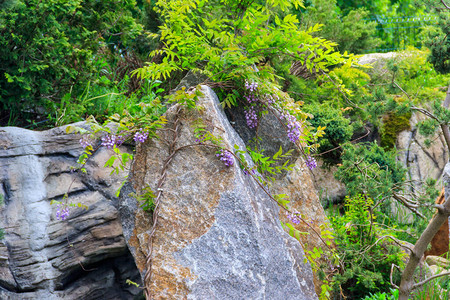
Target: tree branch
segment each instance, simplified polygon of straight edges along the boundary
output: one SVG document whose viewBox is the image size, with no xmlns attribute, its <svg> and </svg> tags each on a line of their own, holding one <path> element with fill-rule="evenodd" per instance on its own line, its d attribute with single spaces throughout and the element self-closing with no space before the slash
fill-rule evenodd
<svg viewBox="0 0 450 300">
<path fill-rule="evenodd" d="M 444 276 L 450 275 L 450 272 L 444 272 L 446 273 L 442 273 L 434 275 L 420 282 L 413 285 L 413 289 L 419 288 L 420 287 L 430 281 L 436 278 L 438 278 Z"/>
<path fill-rule="evenodd" d="M 393 282 L 393 273 L 394 267 L 398 267 L 396 268 L 400 269 L 399 266 L 398 266 L 394 264 L 391 265 L 390 278 L 390 282 L 393 287 L 397 289 L 399 289 L 399 287 L 395 284 Z"/>
<path fill-rule="evenodd" d="M 446 142 L 449 153 L 450 153 L 450 132 L 449 128 L 447 124 L 441 124 L 441 128 Z M 450 104 L 450 83 L 447 92 L 446 97 L 443 103 L 443 107 L 447 110 Z"/>
<path fill-rule="evenodd" d="M 450 6 L 447 5 L 444 1 L 445 0 L 441 0 L 441 2 L 445 7 L 445 8 L 450 10 Z"/>
<path fill-rule="evenodd" d="M 408 203 L 404 198 L 399 195 L 395 193 L 393 193 L 393 198 L 400 202 L 409 209 L 417 215 L 423 219 L 426 219 L 426 217 L 416 209 L 419 206 L 417 205 Z"/>
</svg>

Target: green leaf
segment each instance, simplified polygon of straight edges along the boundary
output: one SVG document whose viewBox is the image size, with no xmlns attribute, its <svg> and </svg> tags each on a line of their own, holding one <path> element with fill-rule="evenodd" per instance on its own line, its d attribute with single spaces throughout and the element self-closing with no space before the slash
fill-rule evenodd
<svg viewBox="0 0 450 300">
<path fill-rule="evenodd" d="M 112 167 L 114 163 L 117 158 L 116 156 L 111 156 L 105 164 L 104 167 Z"/>
</svg>

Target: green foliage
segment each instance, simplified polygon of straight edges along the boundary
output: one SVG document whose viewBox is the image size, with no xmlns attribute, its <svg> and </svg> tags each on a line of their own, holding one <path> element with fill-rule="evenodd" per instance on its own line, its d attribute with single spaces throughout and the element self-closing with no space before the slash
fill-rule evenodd
<svg viewBox="0 0 450 300">
<path fill-rule="evenodd" d="M 110 157 L 107 161 L 104 166 L 106 168 L 111 168 L 113 169 L 110 174 L 115 174 L 113 173 L 119 174 L 119 172 L 124 170 L 128 162 L 132 161 L 133 157 L 133 155 L 125 152 L 121 152 L 115 145 L 113 149 L 114 155 Z M 113 164 L 117 161 L 119 161 L 119 164 Z"/>
<path fill-rule="evenodd" d="M 369 296 L 367 296 L 362 300 L 398 300 L 399 295 L 399 291 L 396 289 L 391 289 L 390 292 L 378 292 Z"/>
<path fill-rule="evenodd" d="M 184 106 L 189 109 L 195 109 L 199 110 L 202 108 L 196 105 L 199 97 L 203 95 L 200 88 L 198 86 L 194 91 L 190 92 L 186 92 L 184 86 L 182 89 L 174 93 L 173 95 L 169 96 L 169 103 L 178 103 Z"/>
<path fill-rule="evenodd" d="M 172 72 L 179 70 L 191 70 L 198 71 L 208 76 L 211 81 L 218 82 L 232 82 L 247 79 L 261 83 L 265 81 L 274 82 L 276 78 L 276 74 L 270 65 L 271 61 L 278 60 L 282 57 L 291 61 L 295 59 L 302 61 L 309 71 L 327 70 L 331 66 L 340 63 L 347 62 L 346 58 L 333 50 L 334 43 L 311 35 L 319 30 L 321 26 L 316 25 L 304 31 L 298 29 L 299 22 L 296 16 L 289 13 L 289 9 L 302 6 L 301 1 L 267 1 L 262 4 L 256 2 L 242 3 L 234 0 L 222 1 L 190 1 L 186 0 L 168 1 L 157 1 L 157 11 L 161 14 L 163 21 L 160 38 L 164 45 L 162 49 L 154 51 L 152 55 L 158 55 L 162 57 L 161 63 L 151 63 L 136 72 L 142 78 L 168 78 Z M 255 71 L 255 63 L 259 69 Z M 347 56 L 352 59 L 351 55 Z"/>
<path fill-rule="evenodd" d="M 72 0 L 68 1 L 56 0 L 41 1 L 37 0 L 24 1 L 20 0 L 0 10 L 0 69 L 2 70 L 0 78 L 0 103 L 1 107 L 0 124 L 27 123 L 34 121 L 46 121 L 47 115 L 55 111 L 59 101 L 67 93 L 79 94 L 94 73 L 96 57 L 100 51 L 107 52 L 109 46 L 113 52 L 115 47 L 126 47 L 142 30 L 142 26 L 138 24 L 132 15 L 135 5 L 135 0 L 117 1 Z"/>
<path fill-rule="evenodd" d="M 439 26 L 438 28 L 427 28 L 425 35 L 427 39 L 426 45 L 430 48 L 431 54 L 429 57 L 430 62 L 431 62 L 436 70 L 441 73 L 450 73 L 450 51 L 448 50 L 450 45 L 450 40 L 449 36 L 450 32 L 450 28 L 448 26 L 450 19 L 450 13 L 445 9 L 438 14 L 439 18 L 438 22 Z"/>
<path fill-rule="evenodd" d="M 293 149 L 292 149 L 287 152 L 283 153 L 282 147 L 280 145 L 279 151 L 275 153 L 272 157 L 264 156 L 263 154 L 264 150 L 255 151 L 247 147 L 248 152 L 253 161 L 256 166 L 257 171 L 261 174 L 264 174 L 266 178 L 270 181 L 275 181 L 275 176 L 283 172 L 292 170 L 294 164 L 289 164 L 289 160 L 288 158 L 292 155 Z M 279 164 L 280 160 L 285 160 L 284 164 Z"/>
<path fill-rule="evenodd" d="M 156 196 L 149 186 L 148 186 L 143 189 L 143 190 L 140 195 L 137 195 L 133 193 L 133 195 L 140 204 L 140 207 L 145 211 L 152 212 L 154 209 L 154 200 Z"/>
<path fill-rule="evenodd" d="M 427 59 L 430 54 L 429 50 L 420 50 L 409 47 L 404 51 L 396 53 L 396 56 L 386 62 L 375 65 L 375 72 L 372 72 L 372 83 L 378 85 L 383 86 L 386 93 L 394 95 L 398 102 L 411 102 L 414 104 L 424 104 L 433 101 L 437 98 L 444 99 L 446 88 L 444 87 L 450 79 L 450 75 L 443 75 L 438 73 Z M 407 92 L 408 96 L 398 89 L 397 85 Z M 386 70 L 383 71 L 379 69 L 384 63 Z"/>
<path fill-rule="evenodd" d="M 342 216 L 338 215 L 331 216 L 330 220 L 334 229 L 335 235 L 335 240 L 340 259 L 341 271 L 333 277 L 333 280 L 335 292 L 340 292 L 341 287 L 344 295 L 356 299 L 361 299 L 370 293 L 389 290 L 390 284 L 389 277 L 391 264 L 403 265 L 402 259 L 403 255 L 398 246 L 388 242 L 381 236 L 392 236 L 393 233 L 380 227 L 374 222 L 375 218 L 373 211 L 374 204 L 371 198 L 359 194 L 352 197 L 346 197 L 345 212 Z"/>
<path fill-rule="evenodd" d="M 108 116 L 115 114 L 121 114 L 125 111 L 132 109 L 142 103 L 150 104 L 162 90 L 158 86 L 162 83 L 158 81 L 152 83 L 148 80 L 143 81 L 141 87 L 133 93 L 128 94 L 129 83 L 132 79 L 126 74 L 122 80 L 114 78 L 110 79 L 103 74 L 98 79 L 88 83 L 82 94 L 73 100 L 74 95 L 69 93 L 65 94 L 61 100 L 56 112 L 57 121 L 57 125 L 61 125 L 76 122 L 92 116 L 101 123 L 107 120 Z M 108 65 L 103 60 L 102 65 Z"/>
<path fill-rule="evenodd" d="M 347 51 L 350 53 L 362 53 L 364 50 L 377 48 L 381 43 L 380 39 L 376 38 L 376 22 L 366 22 L 370 12 L 363 8 L 352 10 L 346 15 L 341 14 L 339 9 L 336 4 L 336 0 L 329 1 L 325 0 L 313 0 L 311 6 L 307 7 L 304 14 L 303 21 L 305 25 L 310 26 L 317 23 L 323 24 L 324 26 L 319 35 L 324 38 L 328 39 L 337 43 L 338 47 L 341 52 Z"/>
<path fill-rule="evenodd" d="M 364 8 L 371 12 L 372 15 L 395 16 L 398 14 L 404 14 L 409 16 L 418 14 L 426 10 L 425 5 L 419 3 L 415 0 L 349 0 L 338 0 L 338 5 L 344 12 L 348 12 L 356 8 Z"/>
<path fill-rule="evenodd" d="M 405 179 L 406 170 L 402 166 L 396 159 L 396 153 L 393 151 L 386 151 L 375 143 L 365 144 L 360 144 L 356 145 L 348 144 L 344 145 L 344 151 L 342 157 L 342 163 L 335 175 L 337 179 L 341 180 L 345 184 L 348 194 L 352 196 L 356 195 L 362 192 L 367 196 L 373 199 L 390 199 L 393 192 L 402 190 L 401 184 Z"/>
<path fill-rule="evenodd" d="M 416 290 L 412 294 L 412 299 L 416 299 L 439 300 L 448 299 L 449 294 L 450 282 L 448 276 L 444 276 L 433 280 L 427 283 L 422 287 Z M 442 272 L 446 272 L 449 270 L 442 270 Z"/>
<path fill-rule="evenodd" d="M 325 127 L 325 133 L 323 137 L 319 138 L 319 144 L 318 153 L 322 153 L 327 152 L 323 156 L 327 162 L 339 162 L 342 150 L 338 147 L 351 139 L 353 132 L 353 128 L 350 122 L 350 120 L 342 116 L 342 111 L 337 109 L 331 108 L 326 105 L 314 105 L 306 108 L 307 112 L 311 113 L 314 117 L 309 120 L 313 127 L 318 127 L 320 126 Z"/>
</svg>

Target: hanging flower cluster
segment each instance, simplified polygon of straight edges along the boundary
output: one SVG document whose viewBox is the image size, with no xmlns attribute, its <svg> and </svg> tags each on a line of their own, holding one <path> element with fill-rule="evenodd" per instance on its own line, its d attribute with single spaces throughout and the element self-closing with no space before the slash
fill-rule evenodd
<svg viewBox="0 0 450 300">
<path fill-rule="evenodd" d="M 93 142 L 90 136 L 88 135 L 83 135 L 81 139 L 79 141 L 80 145 L 84 148 L 89 147 L 87 146 L 92 146 Z"/>
<path fill-rule="evenodd" d="M 115 146 L 119 146 L 125 141 L 125 137 L 111 134 L 107 134 L 109 135 L 105 135 L 102 139 L 102 144 L 100 144 L 108 149 L 112 149 Z"/>
<path fill-rule="evenodd" d="M 136 142 L 140 142 L 141 143 L 145 142 L 148 137 L 149 133 L 147 132 L 145 132 L 141 130 L 142 131 L 140 131 L 136 133 L 135 133 L 134 137 L 134 141 Z"/>
<path fill-rule="evenodd" d="M 231 166 L 234 164 L 234 158 L 231 152 L 227 150 L 223 149 L 220 151 L 221 152 L 215 155 L 223 162 L 226 167 L 230 167 Z"/>
<path fill-rule="evenodd" d="M 296 118 L 288 113 L 287 113 L 280 115 L 280 118 L 285 120 L 288 131 L 287 129 L 287 134 L 289 139 L 292 143 L 296 143 L 300 137 L 300 132 L 301 126 L 299 122 L 298 122 Z"/>
<path fill-rule="evenodd" d="M 317 167 L 317 163 L 315 159 L 313 157 L 309 156 L 306 159 L 305 164 L 306 162 L 307 167 L 311 170 Z"/>
<path fill-rule="evenodd" d="M 61 220 L 63 221 L 69 217 L 69 208 L 60 204 L 57 205 L 56 216 L 57 220 Z"/>
<path fill-rule="evenodd" d="M 258 86 L 258 83 L 257 82 L 253 82 L 249 83 L 246 79 L 245 86 L 245 88 L 251 92 L 257 91 L 256 90 Z"/>
<path fill-rule="evenodd" d="M 256 128 L 258 124 L 258 118 L 254 107 L 252 105 L 248 110 L 244 111 L 247 124 L 248 127 L 252 129 Z"/>
<path fill-rule="evenodd" d="M 286 211 L 286 216 L 289 220 L 290 221 L 295 224 L 300 224 L 301 220 L 301 218 L 299 217 L 297 212 L 291 212 L 293 213 L 287 212 Z"/>
</svg>

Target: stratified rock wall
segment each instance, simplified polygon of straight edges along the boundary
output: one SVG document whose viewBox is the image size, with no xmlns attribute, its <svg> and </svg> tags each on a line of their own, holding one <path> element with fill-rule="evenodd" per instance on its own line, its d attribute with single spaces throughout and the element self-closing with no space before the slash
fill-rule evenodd
<svg viewBox="0 0 450 300">
<path fill-rule="evenodd" d="M 245 175 L 236 163 L 228 169 L 215 155 L 216 149 L 204 146 L 187 146 L 195 143 L 194 124 L 199 117 L 212 133 L 223 138 L 223 146 L 231 150 L 236 144 L 243 151 L 245 144 L 229 123 L 221 108 L 217 98 L 210 88 L 203 86 L 201 91 L 205 94 L 197 104 L 204 108 L 200 111 L 178 110 L 178 105 L 171 107 L 166 114 L 168 121 L 167 127 L 159 132 L 162 138 L 147 142 L 138 148 L 130 177 L 130 183 L 122 189 L 121 212 L 125 237 L 136 259 L 138 268 L 143 275 L 147 272 L 145 261 L 148 250 L 148 241 L 151 224 L 149 216 L 141 213 L 134 198 L 130 194 L 136 190 L 139 194 L 147 185 L 156 192 L 157 182 L 161 178 L 163 162 L 171 155 L 167 147 L 174 139 L 171 129 L 177 118 L 181 123 L 174 148 L 179 148 L 165 172 L 166 179 L 162 188 L 158 221 L 153 241 L 151 281 L 149 287 L 155 299 L 167 298 L 178 299 L 316 299 L 311 268 L 304 260 L 303 249 L 298 242 L 283 231 L 279 219 L 279 208 L 249 175 Z"/>
<path fill-rule="evenodd" d="M 72 134 L 67 135 L 64 128 L 56 128 L 48 131 L 38 132 L 12 127 L 2 127 L 0 131 L 0 194 L 4 199 L 4 205 L 0 207 L 0 228 L 5 229 L 5 238 L 0 241 L 0 299 L 132 299 L 141 291 L 125 284 L 126 278 L 140 282 L 140 276 L 128 251 L 122 232 L 121 224 L 118 218 L 117 201 L 114 194 L 124 178 L 124 173 L 114 176 L 109 175 L 110 171 L 102 167 L 111 153 L 101 148 L 87 164 L 87 174 L 82 176 L 71 171 L 71 166 L 76 166 L 76 161 L 82 149 L 79 143 L 80 136 Z M 90 209 L 72 208 L 70 216 L 66 221 L 58 221 L 55 217 L 56 206 L 49 203 L 53 199 L 61 201 L 65 192 L 69 192 L 68 202 L 88 205 Z"/>
</svg>

